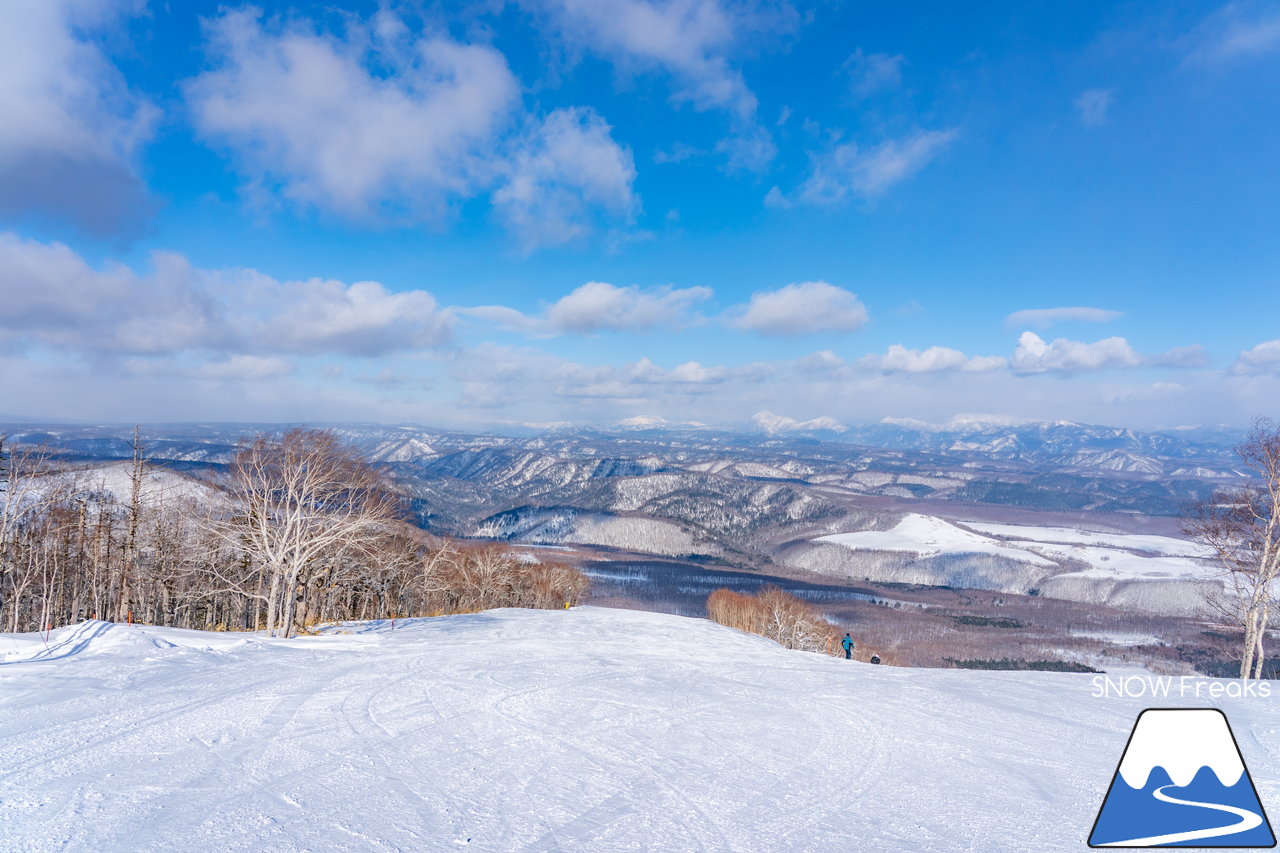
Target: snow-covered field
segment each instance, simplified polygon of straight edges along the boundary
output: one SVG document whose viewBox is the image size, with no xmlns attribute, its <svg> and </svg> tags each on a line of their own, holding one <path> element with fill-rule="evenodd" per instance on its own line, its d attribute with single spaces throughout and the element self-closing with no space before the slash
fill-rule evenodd
<svg viewBox="0 0 1280 853">
<path fill-rule="evenodd" d="M 885 531 L 872 530 L 821 536 L 814 541 L 831 543 L 854 549 L 904 552 L 927 556 L 949 553 L 965 554 L 978 553 L 1005 557 L 1014 560 L 1047 567 L 1053 566 L 1053 562 L 1016 545 L 1007 545 L 994 538 L 965 530 L 940 518 L 917 514 L 906 514 L 893 529 Z"/>
<path fill-rule="evenodd" d="M 1058 559 L 1071 559 L 1087 564 L 1089 569 L 1062 575 L 1116 580 L 1183 579 L 1201 580 L 1215 576 L 1216 570 L 1204 561 L 1205 549 L 1192 541 L 1154 535 L 1100 533 L 1069 528 L 967 522 L 966 526 L 978 531 L 1004 537 L 1009 545 L 1036 554 Z"/>
<path fill-rule="evenodd" d="M 481 850 L 490 851 L 1077 851 L 1083 846 L 1138 711 L 1149 705 L 1208 705 L 1208 700 L 1093 698 L 1091 676 L 898 669 L 804 654 L 703 621 L 665 615 L 585 607 L 569 611 L 496 611 L 472 615 L 339 627 L 322 636 L 280 640 L 91 622 L 55 631 L 47 643 L 35 635 L 0 635 L 0 849 L 124 851 Z M 1265 805 L 1280 803 L 1280 714 L 1276 699 L 1221 699 Z"/>
<path fill-rule="evenodd" d="M 1116 581 L 1181 580 L 1202 581 L 1215 577 L 1215 569 L 1203 560 L 1204 550 L 1193 542 L 1162 536 L 1130 534 L 1099 533 L 1071 528 L 968 522 L 962 527 L 941 518 L 908 513 L 891 530 L 844 533 L 817 537 L 814 542 L 836 544 L 847 548 L 910 553 L 922 556 L 980 554 L 997 556 L 1039 567 L 1053 568 L 1068 560 L 1085 564 L 1087 568 L 1075 571 L 1054 573 L 1057 577 Z"/>
</svg>

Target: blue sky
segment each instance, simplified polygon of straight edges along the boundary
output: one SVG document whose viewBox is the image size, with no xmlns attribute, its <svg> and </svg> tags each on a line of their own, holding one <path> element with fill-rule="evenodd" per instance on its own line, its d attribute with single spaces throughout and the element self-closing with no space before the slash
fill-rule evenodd
<svg viewBox="0 0 1280 853">
<path fill-rule="evenodd" d="M 232 5 L 91 0 L 5 0 L 0 15 L 0 205 L 0 369 L 6 414 L 90 420 L 384 420 L 466 427 L 556 422 L 605 423 L 639 415 L 724 424 L 767 410 L 801 420 L 826 415 L 848 423 L 903 416 L 937 421 L 972 412 L 1149 427 L 1247 421 L 1280 398 L 1280 6 L 1274 3 L 1062 4 L 729 3 L 724 0 L 656 0 Z"/>
</svg>

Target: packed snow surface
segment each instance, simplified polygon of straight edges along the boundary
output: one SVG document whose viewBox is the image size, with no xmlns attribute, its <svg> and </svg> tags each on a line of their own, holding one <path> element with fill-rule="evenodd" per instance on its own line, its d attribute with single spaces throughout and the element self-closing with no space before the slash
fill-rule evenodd
<svg viewBox="0 0 1280 853">
<path fill-rule="evenodd" d="M 196 851 L 904 851 L 1078 851 L 1084 844 L 1139 711 L 1150 704 L 1206 706 L 1206 698 L 1093 698 L 1093 675 L 900 669 L 801 653 L 697 619 L 585 607 L 567 611 L 502 610 L 464 616 L 340 626 L 318 636 L 287 640 L 89 622 L 39 635 L 0 635 L 0 851 Z M 1280 715 L 1274 699 L 1218 699 L 1230 719 L 1264 804 L 1280 802 Z"/>
</svg>

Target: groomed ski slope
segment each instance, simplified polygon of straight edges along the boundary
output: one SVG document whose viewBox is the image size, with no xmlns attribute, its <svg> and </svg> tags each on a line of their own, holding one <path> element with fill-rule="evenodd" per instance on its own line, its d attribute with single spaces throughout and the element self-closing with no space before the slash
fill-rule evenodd
<svg viewBox="0 0 1280 853">
<path fill-rule="evenodd" d="M 329 635 L 282 640 L 91 622 L 54 631 L 47 648 L 37 635 L 0 635 L 0 851 L 186 851 L 469 850 L 500 851 L 1080 851 L 1137 715 L 1144 706 L 1208 706 L 1207 700 L 1093 698 L 1091 675 L 950 671 L 880 667 L 798 652 L 697 619 L 582 606 L 571 611 L 504 610 L 463 616 L 337 627 Z M 1232 724 L 1264 805 L 1280 812 L 1280 712 L 1274 699 L 1218 699 Z"/>
</svg>

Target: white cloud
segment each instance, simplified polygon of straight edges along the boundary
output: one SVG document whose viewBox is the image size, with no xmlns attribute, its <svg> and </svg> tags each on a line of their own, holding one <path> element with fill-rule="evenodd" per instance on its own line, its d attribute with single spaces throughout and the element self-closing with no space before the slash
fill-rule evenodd
<svg viewBox="0 0 1280 853">
<path fill-rule="evenodd" d="M 11 233 L 0 233 L 0 333 L 12 345 L 21 346 L 32 341 L 59 348 L 99 352 L 132 353 L 169 352 L 193 343 L 210 345 L 225 334 L 226 324 L 215 301 L 194 286 L 191 267 L 182 257 L 162 252 L 152 255 L 152 272 L 142 277 L 120 264 L 94 270 L 79 254 L 62 244 L 23 239 Z"/>
<path fill-rule="evenodd" d="M 1204 349 L 1200 344 L 1181 347 L 1177 347 L 1152 357 L 1149 361 L 1153 366 L 1172 368 L 1194 368 L 1206 366 L 1208 360 Z"/>
<path fill-rule="evenodd" d="M 860 48 L 845 61 L 845 67 L 849 75 L 852 92 L 859 98 L 867 98 L 881 91 L 895 89 L 902 84 L 902 67 L 905 61 L 904 56 L 879 53 L 867 55 Z"/>
<path fill-rule="evenodd" d="M 568 242 L 586 234 L 599 221 L 629 225 L 640 206 L 632 188 L 636 172 L 630 152 L 615 142 L 605 121 L 590 108 L 561 108 L 540 119 L 522 115 L 519 84 L 501 53 L 489 45 L 458 42 L 442 34 L 414 37 L 400 19 L 384 9 L 368 27 L 352 17 L 342 38 L 318 32 L 307 23 L 264 23 L 258 9 L 229 10 L 207 25 L 214 68 L 187 82 L 185 89 L 202 136 L 229 149 L 255 189 L 277 190 L 296 201 L 356 219 L 437 220 L 458 201 L 491 192 L 495 213 L 512 231 L 525 250 Z"/>
<path fill-rule="evenodd" d="M 1086 126 L 1100 126 L 1107 123 L 1108 115 L 1113 99 L 1113 91 L 1106 89 L 1089 89 L 1081 93 L 1074 102 L 1075 106 L 1079 113 L 1081 123 Z"/>
<path fill-rule="evenodd" d="M 799 191 L 800 200 L 815 205 L 836 205 L 844 202 L 851 196 L 871 199 L 881 195 L 893 186 L 909 178 L 921 170 L 957 138 L 958 130 L 951 129 L 940 131 L 919 131 L 904 138 L 887 140 L 870 150 L 863 150 L 854 142 L 836 144 L 825 151 L 811 156 L 811 172 Z"/>
<path fill-rule="evenodd" d="M 1187 39 L 1189 61 L 1210 64 L 1219 64 L 1262 56 L 1280 49 L 1280 12 L 1272 2 L 1230 2 L 1209 15 Z"/>
<path fill-rule="evenodd" d="M 280 282 L 254 273 L 254 297 L 269 306 L 269 315 L 262 320 L 250 339 L 268 341 L 267 346 L 274 350 L 307 354 L 334 353 L 368 356 L 436 347 L 448 342 L 451 336 L 452 317 L 440 310 L 431 294 L 421 290 L 391 292 L 378 282 L 366 281 L 346 285 L 339 281 L 315 279 L 304 281 Z"/>
<path fill-rule="evenodd" d="M 624 77 L 655 72 L 666 76 L 672 83 L 670 99 L 676 106 L 688 104 L 698 111 L 721 111 L 730 117 L 730 131 L 714 149 L 725 158 L 728 170 L 763 171 L 777 154 L 773 138 L 758 122 L 757 99 L 736 64 L 737 56 L 793 30 L 800 18 L 788 3 L 769 0 L 523 0 L 523 5 L 542 12 L 554 31 L 575 52 L 589 52 L 612 64 Z"/>
<path fill-rule="evenodd" d="M 239 381 L 256 381 L 291 374 L 295 368 L 287 361 L 277 357 L 267 357 L 251 355 L 237 355 L 222 361 L 205 363 L 194 370 L 194 375 L 204 379 Z"/>
<path fill-rule="evenodd" d="M 111 234 L 135 228 L 152 206 L 133 166 L 134 155 L 151 134 L 158 111 L 132 90 L 101 49 L 101 31 L 142 6 L 136 2 L 110 3 L 102 0 L 8 0 L 0 4 L 0 215 L 38 215 L 68 220 L 94 234 Z"/>
<path fill-rule="evenodd" d="M 631 189 L 636 176 L 632 154 L 614 142 L 609 125 L 591 109 L 560 109 L 551 113 L 515 154 L 507 181 L 493 196 L 494 207 L 528 251 L 539 246 L 563 244 L 583 235 L 589 228 L 598 210 L 616 221 L 630 223 L 640 204 Z"/>
<path fill-rule="evenodd" d="M 850 332 L 858 329 L 868 321 L 867 309 L 853 293 L 823 281 L 792 283 L 775 291 L 756 292 L 747 305 L 731 312 L 731 323 L 738 328 L 775 336 L 814 334 L 824 332 Z"/>
<path fill-rule="evenodd" d="M 258 9 L 228 11 L 207 24 L 210 56 L 216 66 L 188 82 L 185 89 L 202 136 L 227 146 L 254 180 L 277 185 L 291 198 L 357 218 L 388 213 L 416 218 L 436 216 L 451 197 L 468 197 L 490 181 L 496 168 L 492 148 L 518 102 L 519 86 L 501 54 L 490 46 L 460 43 L 440 34 L 411 40 L 403 27 L 381 25 L 370 31 L 352 22 L 345 40 L 318 33 L 304 23 L 265 27 Z"/>
<path fill-rule="evenodd" d="M 743 119 L 750 119 L 756 111 L 757 99 L 730 58 L 746 33 L 769 26 L 788 29 L 791 15 L 768 15 L 764 10 L 740 3 L 729 4 L 714 0 L 680 0 L 661 2 L 642 0 L 542 0 L 527 4 L 547 11 L 563 37 L 571 43 L 593 52 L 627 70 L 667 72 L 675 82 L 674 101 L 691 103 L 697 110 L 724 109 Z"/>
<path fill-rule="evenodd" d="M 845 367 L 846 362 L 831 350 L 821 350 L 797 360 L 793 365 L 802 372 L 817 374 L 829 373 L 840 370 Z"/>
<path fill-rule="evenodd" d="M 1009 328 L 1031 327 L 1041 329 L 1045 329 L 1062 322 L 1081 322 L 1100 323 L 1109 322 L 1121 317 L 1122 313 L 1117 311 L 1090 307 L 1062 307 L 1045 309 L 1030 309 L 1013 312 L 1006 318 L 1005 325 Z"/>
<path fill-rule="evenodd" d="M 273 353 L 375 355 L 441 346 L 451 339 L 452 317 L 426 291 L 391 292 L 376 282 L 343 283 L 331 280 L 279 281 L 253 270 L 210 271 L 195 269 L 181 255 L 154 253 L 151 272 L 142 275 L 118 264 L 95 270 L 67 246 L 23 239 L 0 232 L 0 290 L 8 296 L 0 302 L 0 339 L 17 348 L 36 345 L 95 355 L 110 354 L 164 355 L 185 352 L 257 355 Z"/>
<path fill-rule="evenodd" d="M 661 287 L 644 289 L 632 286 L 622 287 L 603 282 L 587 282 L 548 307 L 545 320 L 552 331 L 560 333 L 590 334 L 602 331 L 642 331 L 661 326 L 678 327 L 689 322 L 692 307 L 711 297 L 712 291 L 704 286 L 679 289 Z"/>
<path fill-rule="evenodd" d="M 931 373 L 957 370 L 976 373 L 993 371 L 1005 367 L 1008 360 L 998 356 L 970 357 L 960 351 L 940 346 L 933 346 L 923 350 L 909 349 L 897 344 L 888 347 L 884 355 L 869 356 L 859 361 L 862 365 L 890 373 Z"/>
<path fill-rule="evenodd" d="M 761 172 L 767 168 L 777 154 L 777 149 L 769 132 L 758 126 L 753 126 L 721 140 L 716 144 L 715 151 L 726 157 L 726 167 L 730 172 L 737 171 Z"/>
<path fill-rule="evenodd" d="M 550 329 L 544 317 L 533 317 L 509 306 L 487 305 L 481 306 L 453 308 L 453 314 L 464 317 L 473 317 L 482 321 L 516 333 L 534 336 L 550 336 Z"/>
<path fill-rule="evenodd" d="M 676 164 L 706 156 L 708 152 L 704 150 L 682 142 L 676 142 L 666 149 L 659 149 L 655 151 L 652 158 L 654 163 L 661 165 L 668 164 Z"/>
<path fill-rule="evenodd" d="M 1260 343 L 1253 347 L 1240 353 L 1230 371 L 1235 374 L 1247 374 L 1280 373 L 1280 339 Z"/>
<path fill-rule="evenodd" d="M 1123 337 L 1112 337 L 1089 343 L 1060 338 L 1048 343 L 1031 331 L 1021 333 L 1010 365 L 1015 373 L 1026 374 L 1053 372 L 1060 373 L 1076 373 L 1115 368 L 1139 366 L 1143 361 Z"/>
<path fill-rule="evenodd" d="M 669 370 L 664 370 L 647 358 L 643 358 L 625 370 L 630 379 L 646 383 L 671 383 L 683 385 L 709 384 L 723 381 L 730 372 L 725 368 L 716 366 L 708 367 L 696 361 L 690 361 L 679 365 Z"/>
</svg>

